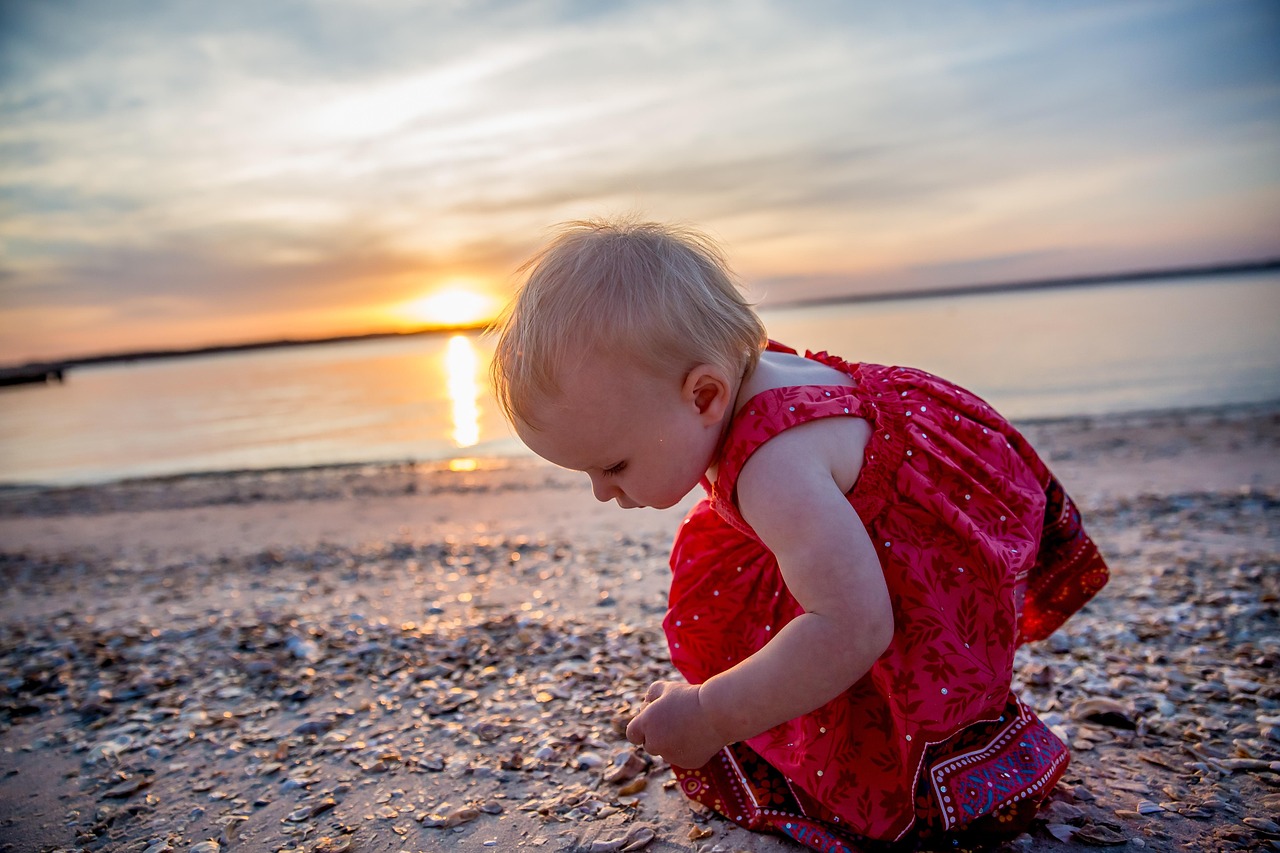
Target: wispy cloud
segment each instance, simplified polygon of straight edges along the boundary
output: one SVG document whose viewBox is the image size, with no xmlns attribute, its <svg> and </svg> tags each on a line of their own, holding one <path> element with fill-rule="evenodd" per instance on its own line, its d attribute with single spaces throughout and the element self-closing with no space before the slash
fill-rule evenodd
<svg viewBox="0 0 1280 853">
<path fill-rule="evenodd" d="M 97 349 L 139 340 L 152 344 L 239 338 L 279 323 L 281 335 L 346 330 L 370 309 L 464 272 L 496 288 L 549 224 L 563 218 L 632 209 L 698 223 L 725 240 L 744 279 L 774 299 L 839 289 L 950 283 L 947 276 L 1056 274 L 1280 254 L 1280 65 L 1275 52 L 1280 16 L 1271 2 L 1149 2 L 1026 6 L 748 2 L 743 4 L 429 3 L 7 3 L 0 26 L 0 359 Z"/>
</svg>

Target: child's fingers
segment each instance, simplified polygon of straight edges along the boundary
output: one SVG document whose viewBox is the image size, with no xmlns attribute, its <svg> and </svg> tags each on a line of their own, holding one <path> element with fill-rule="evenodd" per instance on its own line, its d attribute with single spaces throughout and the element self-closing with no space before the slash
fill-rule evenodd
<svg viewBox="0 0 1280 853">
<path fill-rule="evenodd" d="M 663 695 L 668 685 L 666 682 L 659 681 L 651 684 L 643 698 L 645 706 L 628 724 L 626 728 L 626 738 L 632 744 L 647 748 L 645 742 L 646 719 L 649 705 Z"/>
<path fill-rule="evenodd" d="M 628 723 L 625 734 L 628 741 L 635 745 L 644 747 L 644 732 L 643 711 Z"/>
</svg>

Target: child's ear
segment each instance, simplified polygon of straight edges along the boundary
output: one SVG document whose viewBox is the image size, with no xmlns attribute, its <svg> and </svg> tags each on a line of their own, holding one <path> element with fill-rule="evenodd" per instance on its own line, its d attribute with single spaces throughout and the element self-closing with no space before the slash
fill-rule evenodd
<svg viewBox="0 0 1280 853">
<path fill-rule="evenodd" d="M 710 364 L 701 364 L 692 369 L 687 375 L 682 387 L 682 397 L 685 402 L 694 407 L 699 418 L 708 424 L 719 424 L 732 404 L 734 391 L 732 384 L 724 370 L 718 366 Z"/>
</svg>

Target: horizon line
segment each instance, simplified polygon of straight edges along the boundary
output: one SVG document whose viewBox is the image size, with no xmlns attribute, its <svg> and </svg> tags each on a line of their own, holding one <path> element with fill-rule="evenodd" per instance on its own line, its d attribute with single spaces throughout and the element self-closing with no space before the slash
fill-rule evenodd
<svg viewBox="0 0 1280 853">
<path fill-rule="evenodd" d="M 1128 271 L 1100 274 L 1066 276 L 1003 282 L 992 282 L 895 291 L 835 294 L 786 300 L 774 303 L 756 303 L 757 310 L 770 311 L 829 305 L 981 295 L 997 293 L 1089 287 L 1211 275 L 1229 275 L 1280 269 L 1280 256 L 1257 260 L 1218 263 L 1199 266 Z M 191 347 L 154 348 L 43 360 L 0 366 L 0 371 L 48 368 L 67 370 L 76 367 L 133 361 L 225 354 L 263 349 L 340 343 L 387 338 L 481 331 L 490 327 L 493 320 L 474 323 L 432 326 L 406 330 L 386 330 L 306 338 L 284 338 Z"/>
<path fill-rule="evenodd" d="M 1050 289 L 1066 289 L 1204 276 L 1242 274 L 1280 269 L 1280 256 L 1256 260 L 1227 262 L 1199 266 L 1127 271 L 1111 273 L 1079 275 L 960 285 L 945 285 L 934 288 L 922 288 L 899 291 L 876 291 L 795 298 L 773 303 L 758 303 L 756 308 L 763 311 L 838 304 L 922 299 L 955 296 L 965 296 Z"/>
</svg>

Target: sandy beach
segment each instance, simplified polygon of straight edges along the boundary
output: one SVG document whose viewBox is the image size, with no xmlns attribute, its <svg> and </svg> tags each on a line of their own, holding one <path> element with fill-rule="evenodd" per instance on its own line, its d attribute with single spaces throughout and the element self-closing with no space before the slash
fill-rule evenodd
<svg viewBox="0 0 1280 853">
<path fill-rule="evenodd" d="M 630 749 L 619 729 L 651 680 L 672 675 L 659 625 L 665 608 L 667 546 L 693 496 L 674 509 L 627 511 L 594 502 L 586 479 L 531 460 L 469 473 L 406 465 L 192 476 L 77 489 L 0 489 L 0 851 L 380 851 L 475 850 L 582 851 L 801 851 L 800 847 L 694 812 L 675 789 L 670 768 Z M 1030 832 L 998 849 L 1280 850 L 1280 407 L 1257 407 L 1022 424 L 1077 502 L 1114 575 L 1104 592 L 1051 639 L 1019 652 L 1018 689 L 1073 748 L 1073 762 Z"/>
</svg>

